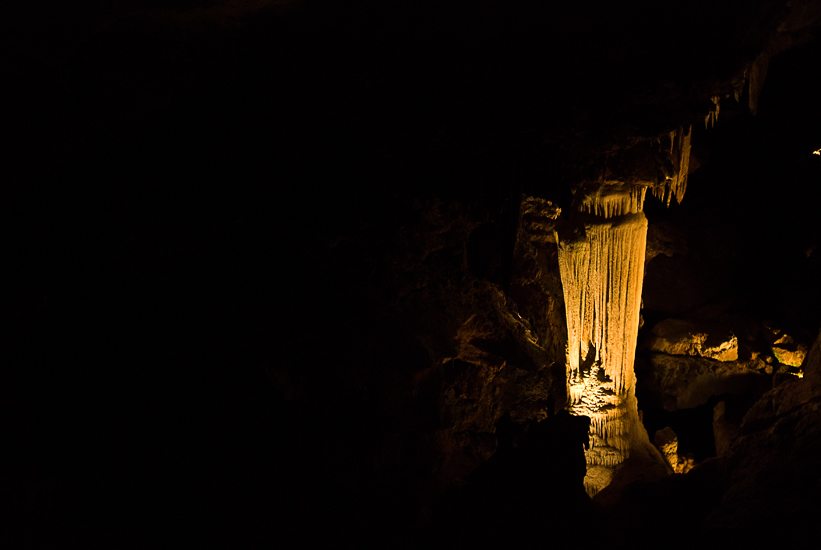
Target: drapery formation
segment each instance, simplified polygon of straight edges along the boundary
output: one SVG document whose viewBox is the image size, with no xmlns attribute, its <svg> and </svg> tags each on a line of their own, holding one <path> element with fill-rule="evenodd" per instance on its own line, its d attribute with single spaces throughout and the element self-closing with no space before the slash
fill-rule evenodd
<svg viewBox="0 0 821 550">
<path fill-rule="evenodd" d="M 677 202 L 681 203 L 686 190 L 690 157 L 692 125 L 669 132 L 668 137 L 670 144 L 669 158 L 673 165 L 674 172 L 663 185 L 653 187 L 652 191 L 654 196 L 669 206 L 674 195 Z M 719 105 L 717 96 L 713 98 L 715 108 L 707 116 L 714 124 L 719 112 Z"/>
<path fill-rule="evenodd" d="M 571 225 L 557 233 L 560 270 L 565 301 L 568 332 L 567 364 L 568 408 L 571 414 L 590 416 L 591 420 L 591 447 L 586 453 L 589 473 L 584 482 L 589 493 L 594 494 L 608 484 L 613 469 L 629 457 L 632 425 L 638 423 L 635 396 L 634 358 L 639 321 L 647 231 L 647 221 L 643 211 L 644 188 L 626 186 L 590 195 L 580 202 L 579 211 Z"/>
</svg>

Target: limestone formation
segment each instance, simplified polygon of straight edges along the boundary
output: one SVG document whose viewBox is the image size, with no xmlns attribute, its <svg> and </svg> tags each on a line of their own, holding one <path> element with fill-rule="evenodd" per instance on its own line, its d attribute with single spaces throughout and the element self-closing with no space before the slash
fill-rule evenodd
<svg viewBox="0 0 821 550">
<path fill-rule="evenodd" d="M 800 367 L 804 361 L 808 350 L 806 345 L 795 341 L 789 334 L 782 334 L 772 343 L 772 351 L 779 363 L 794 367 Z"/>
<path fill-rule="evenodd" d="M 696 466 L 696 462 L 694 454 L 691 451 L 684 456 L 679 455 L 679 465 L 677 469 L 676 468 L 676 473 L 686 474 Z"/>
<path fill-rule="evenodd" d="M 770 321 L 765 321 L 762 325 L 762 334 L 763 338 L 776 361 L 781 364 L 790 367 L 801 367 L 808 353 L 808 347 L 799 335 L 786 331 L 779 325 Z"/>
<path fill-rule="evenodd" d="M 646 192 L 646 186 L 626 185 L 605 185 L 582 198 L 579 205 L 579 210 L 588 214 L 606 218 L 638 213 L 642 211 Z"/>
<path fill-rule="evenodd" d="M 545 244 L 550 243 L 555 243 L 555 229 L 556 221 L 562 210 L 550 201 L 536 197 L 525 197 L 521 206 L 521 228 L 526 234 L 528 240 Z"/>
<path fill-rule="evenodd" d="M 692 408 L 707 403 L 710 397 L 722 395 L 727 393 L 740 395 L 755 387 L 765 376 L 766 365 L 758 360 L 727 362 L 720 362 L 698 357 L 652 353 L 649 358 L 652 367 L 647 374 L 652 378 L 652 382 L 661 396 L 664 408 L 669 411 Z"/>
<path fill-rule="evenodd" d="M 635 398 L 634 353 L 639 323 L 647 222 L 642 210 L 644 193 L 642 189 L 607 186 L 579 201 L 579 211 L 574 224 L 558 234 L 560 268 L 566 308 L 568 336 L 567 353 L 567 381 L 570 413 L 591 417 L 591 447 L 586 453 L 588 472 L 585 482 L 587 491 L 593 495 L 609 484 L 614 469 L 629 457 L 632 440 L 640 428 Z"/>
<path fill-rule="evenodd" d="M 709 127 L 714 127 L 717 121 L 720 109 L 720 96 L 712 96 L 711 100 L 715 106 L 710 111 L 705 117 L 705 130 Z"/>
<path fill-rule="evenodd" d="M 641 285 L 640 265 L 635 262 L 643 261 L 647 224 L 643 213 L 638 213 L 586 225 L 575 235 L 575 239 L 565 237 L 560 241 L 559 255 L 568 319 L 569 384 L 571 388 L 577 388 L 595 363 L 606 372 L 600 376 L 611 378 L 614 392 L 621 393 L 632 383 L 632 354 L 624 349 L 622 339 L 632 337 L 634 342 L 638 321 Z"/>
<path fill-rule="evenodd" d="M 665 427 L 664 429 L 657 431 L 654 437 L 654 444 L 659 450 L 672 471 L 677 471 L 679 465 L 678 444 L 677 434 L 669 427 Z"/>
<path fill-rule="evenodd" d="M 766 516 L 771 521 L 783 521 L 817 511 L 818 459 L 821 448 L 821 404 L 818 399 L 821 395 L 821 334 L 806 359 L 807 376 L 803 379 L 792 378 L 768 391 L 744 416 L 738 434 L 719 461 L 721 477 L 715 481 L 724 486 L 720 503 L 706 519 L 707 528 L 736 538 L 746 530 L 761 529 L 752 523 Z M 790 535 L 778 529 L 779 543 Z"/>
<path fill-rule="evenodd" d="M 661 186 L 656 186 L 652 188 L 654 196 L 669 206 L 673 195 L 680 204 L 686 191 L 691 145 L 692 125 L 686 128 L 682 127 L 669 133 L 670 155 L 675 171 Z"/>
<path fill-rule="evenodd" d="M 729 328 L 718 325 L 712 325 L 677 319 L 666 319 L 653 327 L 651 336 L 644 342 L 642 346 L 654 351 L 675 355 L 699 356 L 722 361 L 736 361 L 738 357 L 738 339 Z"/>
<path fill-rule="evenodd" d="M 454 355 L 442 359 L 442 364 L 426 374 L 427 381 L 420 378 L 419 392 L 432 391 L 438 402 L 438 428 L 435 433 L 438 458 L 437 473 L 439 481 L 446 483 L 453 479 L 462 479 L 496 451 L 495 424 L 506 410 L 514 421 L 541 420 L 548 415 L 547 406 L 552 391 L 551 374 L 551 356 L 540 346 L 528 323 L 516 311 L 515 304 L 492 286 L 476 282 L 476 303 L 483 304 L 459 326 L 454 338 Z M 441 387 L 441 394 L 436 390 L 431 388 Z"/>
</svg>

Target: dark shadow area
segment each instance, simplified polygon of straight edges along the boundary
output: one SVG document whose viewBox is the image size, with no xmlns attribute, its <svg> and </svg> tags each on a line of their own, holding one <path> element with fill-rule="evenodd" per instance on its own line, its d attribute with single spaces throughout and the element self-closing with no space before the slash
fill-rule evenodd
<svg viewBox="0 0 821 550">
<path fill-rule="evenodd" d="M 769 35 L 769 4 L 690 2 L 488 2 L 306 2 L 228 19 L 196 10 L 218 2 L 15 3 L 5 23 L 4 76 L 13 100 L 4 104 L 3 118 L 9 142 L 0 199 L 3 269 L 0 434 L 7 468 L 0 477 L 0 545 L 10 548 L 296 545 L 405 548 L 428 535 L 466 544 L 545 542 L 556 532 L 587 536 L 589 517 L 599 517 L 581 488 L 581 441 L 570 419 L 554 415 L 507 442 L 494 431 L 494 418 L 517 407 L 547 416 L 563 390 L 559 336 L 547 352 L 531 343 L 504 292 L 515 277 L 514 249 L 522 190 L 569 208 L 571 188 L 599 168 L 589 159 L 672 129 L 705 109 L 707 82 L 729 77 Z M 692 176 L 685 205 L 647 214 L 673 220 L 688 208 L 708 218 L 719 216 L 741 234 L 729 277 L 732 294 L 807 327 L 818 320 L 818 254 L 800 256 L 819 236 L 814 207 L 803 195 L 817 182 L 818 159 L 810 156 L 821 94 L 809 74 L 818 64 L 818 41 L 773 60 L 757 120 L 743 113 L 694 139 L 704 141 L 714 160 Z M 499 304 L 510 324 L 509 347 L 472 348 L 460 329 Z M 494 351 L 505 356 L 497 363 L 462 360 Z M 447 488 L 464 481 L 447 505 L 438 500 Z M 483 410 L 477 403 L 494 391 L 500 396 Z M 561 319 L 561 303 L 540 296 Z M 543 334 L 556 328 L 541 318 Z"/>
<path fill-rule="evenodd" d="M 586 467 L 583 450 L 588 446 L 589 418 L 573 417 L 563 411 L 541 422 L 523 426 L 513 423 L 507 415 L 497 423 L 499 446 L 495 455 L 469 477 L 464 485 L 450 490 L 434 513 L 421 545 L 442 548 L 495 548 L 508 545 L 535 547 L 544 545 L 549 539 L 545 525 L 561 525 L 571 533 L 593 522 L 604 529 L 610 522 L 585 493 L 583 483 Z M 577 541 L 584 548 L 593 546 L 593 541 Z"/>
<path fill-rule="evenodd" d="M 770 65 L 757 116 L 750 115 L 742 96 L 740 106 L 731 98 L 723 99 L 719 122 L 714 128 L 694 127 L 693 156 L 700 167 L 690 175 L 687 194 L 681 205 L 673 204 L 669 209 L 649 198 L 645 209 L 651 224 L 657 221 L 671 224 L 688 234 L 689 251 L 672 257 L 658 256 L 649 266 L 651 302 L 669 311 L 683 313 L 702 304 L 724 300 L 731 303 L 729 312 L 771 319 L 814 335 L 818 328 L 821 297 L 817 281 L 821 279 L 821 258 L 816 252 L 821 240 L 821 228 L 814 208 L 821 182 L 821 162 L 811 152 L 818 148 L 821 111 L 813 99 L 821 93 L 821 84 L 809 68 L 821 64 L 821 47 L 817 41 L 775 57 Z M 684 274 L 679 282 L 673 282 L 668 294 L 653 280 L 668 277 L 677 271 Z"/>
</svg>

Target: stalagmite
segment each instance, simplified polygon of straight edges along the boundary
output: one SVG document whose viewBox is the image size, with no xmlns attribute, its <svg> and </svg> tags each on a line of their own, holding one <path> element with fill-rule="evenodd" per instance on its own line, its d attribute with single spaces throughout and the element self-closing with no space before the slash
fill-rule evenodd
<svg viewBox="0 0 821 550">
<path fill-rule="evenodd" d="M 643 211 L 644 189 L 637 186 L 605 186 L 578 201 L 575 223 L 558 233 L 559 259 L 568 327 L 567 378 L 570 413 L 591 417 L 591 447 L 586 453 L 588 469 L 585 485 L 591 495 L 603 489 L 610 481 L 614 469 L 629 457 L 633 432 L 639 427 L 635 396 L 634 358 L 639 321 L 647 229 L 647 221 Z"/>
<path fill-rule="evenodd" d="M 673 195 L 679 204 L 684 196 L 686 189 L 689 164 L 690 159 L 691 137 L 692 125 L 685 128 L 681 128 L 669 134 L 670 142 L 670 155 L 676 173 L 662 185 L 658 186 L 652 188 L 653 195 L 669 206 Z M 717 104 L 715 113 L 717 118 L 718 107 Z"/>
</svg>

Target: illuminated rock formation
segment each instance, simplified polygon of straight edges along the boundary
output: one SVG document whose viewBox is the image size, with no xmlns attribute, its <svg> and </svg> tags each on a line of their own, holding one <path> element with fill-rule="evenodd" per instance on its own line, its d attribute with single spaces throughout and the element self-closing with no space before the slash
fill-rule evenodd
<svg viewBox="0 0 821 550">
<path fill-rule="evenodd" d="M 785 332 L 781 328 L 770 323 L 765 323 L 764 328 L 764 336 L 771 349 L 772 353 L 779 363 L 792 367 L 801 367 L 808 352 L 808 346 L 804 343 L 797 340 L 792 335 Z"/>
<path fill-rule="evenodd" d="M 705 116 L 705 130 L 709 127 L 714 127 L 719 115 L 720 109 L 720 96 L 712 96 L 711 99 L 715 107 Z"/>
<path fill-rule="evenodd" d="M 666 319 L 653 327 L 650 337 L 642 344 L 650 350 L 675 355 L 685 355 L 705 357 L 719 361 L 735 361 L 739 359 L 738 348 L 738 339 L 729 328 L 719 325 L 713 325 L 677 319 Z"/>
<path fill-rule="evenodd" d="M 686 191 L 688 171 L 690 159 L 692 125 L 686 128 L 679 128 L 669 133 L 670 159 L 673 165 L 674 173 L 670 175 L 662 186 L 653 187 L 652 191 L 655 196 L 669 206 L 673 195 L 679 204 L 682 200 Z M 708 117 L 714 123 L 718 115 L 718 97 L 712 98 L 716 108 Z"/>
<path fill-rule="evenodd" d="M 673 472 L 679 470 L 678 439 L 674 431 L 668 426 L 661 430 L 657 431 L 654 437 L 654 443 Z"/>
<path fill-rule="evenodd" d="M 615 189 L 606 187 L 580 201 L 575 223 L 558 233 L 560 268 L 565 300 L 568 331 L 567 364 L 568 408 L 572 414 L 589 416 L 591 420 L 591 447 L 586 453 L 588 469 L 584 484 L 589 494 L 595 494 L 608 485 L 616 468 L 629 457 L 633 441 L 640 430 L 648 438 L 639 422 L 635 394 L 634 358 L 639 320 L 647 227 L 647 221 L 642 211 L 645 189 L 625 186 Z"/>
</svg>

